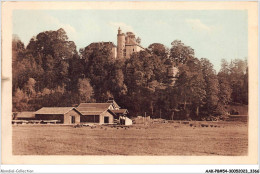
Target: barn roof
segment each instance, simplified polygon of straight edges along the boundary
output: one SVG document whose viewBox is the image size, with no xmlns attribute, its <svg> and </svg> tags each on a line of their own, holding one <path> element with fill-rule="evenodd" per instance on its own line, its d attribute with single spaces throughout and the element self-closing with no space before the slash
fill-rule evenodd
<svg viewBox="0 0 260 174">
<path fill-rule="evenodd" d="M 16 118 L 35 118 L 35 112 L 18 112 L 16 116 Z"/>
<path fill-rule="evenodd" d="M 112 111 L 108 109 L 111 104 L 112 103 L 81 103 L 76 109 L 83 115 L 99 115 L 106 111 L 110 112 L 113 116 L 114 115 L 116 114 L 112 112 Z"/>
<path fill-rule="evenodd" d="M 88 109 L 86 108 L 92 109 L 90 108 L 94 109 L 92 108 L 101 109 L 102 110 L 103 108 L 103 110 L 108 109 L 111 104 L 112 103 L 81 103 L 77 108 L 79 111 L 81 107 L 82 108 Z"/>
<path fill-rule="evenodd" d="M 107 103 L 111 103 L 114 107 L 114 108 L 118 108 L 119 110 L 120 106 L 114 101 L 116 100 L 108 100 Z"/>
<path fill-rule="evenodd" d="M 86 112 L 84 111 L 93 112 L 95 111 L 96 112 L 99 111 L 97 112 L 101 111 L 99 112 L 103 111 L 102 112 L 106 110 L 108 108 L 102 108 L 88 107 L 79 107 L 76 109 L 80 112 Z"/>
<path fill-rule="evenodd" d="M 80 111 L 81 114 L 85 116 L 88 115 L 99 115 L 103 113 L 105 111 Z"/>
<path fill-rule="evenodd" d="M 71 110 L 76 108 L 72 107 L 44 107 L 35 112 L 35 114 L 65 114 Z"/>
<path fill-rule="evenodd" d="M 117 110 L 112 110 L 112 112 L 114 112 L 116 114 L 127 114 L 128 112 L 128 110 L 126 109 L 119 109 Z"/>
</svg>

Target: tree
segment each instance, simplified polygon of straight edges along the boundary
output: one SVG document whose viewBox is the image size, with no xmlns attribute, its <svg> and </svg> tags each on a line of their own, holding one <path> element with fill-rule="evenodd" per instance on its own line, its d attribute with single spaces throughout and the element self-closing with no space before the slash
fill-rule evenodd
<svg viewBox="0 0 260 174">
<path fill-rule="evenodd" d="M 188 105 L 186 104 L 188 104 L 190 108 L 195 114 L 195 119 L 200 119 L 199 109 L 205 104 L 205 100 L 206 94 L 205 87 L 206 87 L 204 78 L 203 77 L 202 70 L 200 62 L 197 58 L 192 58 L 194 59 L 189 59 L 185 64 L 179 65 L 180 74 L 177 81 L 176 82 L 175 89 L 178 96 L 178 101 L 184 105 L 184 110 L 189 109 L 185 107 Z"/>
<path fill-rule="evenodd" d="M 68 41 L 68 37 L 65 32 L 62 28 L 56 31 L 47 31 L 39 33 L 36 37 L 31 39 L 27 47 L 27 50 L 31 51 L 35 57 L 38 53 L 42 53 L 44 57 L 48 55 L 50 55 L 54 58 L 59 60 L 70 59 L 76 54 L 77 54 L 76 46 L 74 42 L 72 41 Z"/>
<path fill-rule="evenodd" d="M 120 69 L 114 68 L 112 71 L 112 75 L 111 75 L 109 80 L 110 84 L 110 88 L 109 90 L 114 94 L 113 96 L 117 98 L 123 97 L 123 96 L 127 94 L 127 87 L 124 82 L 124 75 L 122 69 Z"/>
<path fill-rule="evenodd" d="M 218 77 L 220 84 L 221 89 L 220 90 L 221 99 L 222 103 L 227 104 L 231 103 L 236 104 L 247 104 L 247 96 L 246 98 L 248 85 L 247 70 L 247 61 L 245 60 L 237 59 L 233 60 L 229 63 L 225 60 L 223 58 L 220 72 L 218 73 Z"/>
<path fill-rule="evenodd" d="M 51 94 L 51 90 L 47 88 L 44 88 L 41 94 L 44 96 L 46 95 L 50 95 Z"/>
<path fill-rule="evenodd" d="M 23 43 L 22 43 L 20 39 L 17 35 L 13 35 L 12 42 L 12 83 L 13 81 L 12 86 L 13 92 L 14 94 L 15 89 L 18 88 L 19 73 L 24 70 L 24 66 L 23 65 L 19 65 L 19 62 L 23 56 L 24 52 L 25 52 L 25 48 Z"/>
<path fill-rule="evenodd" d="M 205 81 L 206 88 L 205 89 L 206 93 L 205 104 L 206 113 L 209 114 L 214 114 L 216 110 L 218 104 L 219 98 L 219 85 L 218 78 L 214 69 L 213 70 L 213 66 L 208 59 L 203 58 L 200 60 L 202 67 L 202 69 L 203 77 Z"/>
<path fill-rule="evenodd" d="M 15 95 L 26 96 L 27 105 L 33 110 L 45 105 L 48 106 L 55 106 L 62 105 L 66 106 L 71 104 L 72 100 L 64 98 L 73 94 L 65 88 L 71 89 L 71 79 L 76 78 L 70 74 L 70 65 L 71 59 L 79 57 L 74 42 L 68 40 L 68 38 L 63 28 L 56 31 L 46 31 L 39 33 L 36 37 L 32 37 L 27 47 L 25 49 L 22 42 L 15 36 L 13 40 L 13 96 L 15 101 L 19 101 L 15 97 Z M 14 106 L 14 110 L 23 108 L 16 102 Z M 21 95 L 21 90 L 25 94 Z"/>
<path fill-rule="evenodd" d="M 221 59 L 221 68 L 219 72 L 228 76 L 230 74 L 229 63 L 225 60 L 227 59 Z"/>
<path fill-rule="evenodd" d="M 32 38 L 29 43 L 26 49 L 27 52 L 32 55 L 30 61 L 34 60 L 37 64 L 37 65 L 41 67 L 45 73 L 45 77 L 43 75 L 39 81 L 39 91 L 46 87 L 50 89 L 54 89 L 62 83 L 66 84 L 70 82 L 68 71 L 69 71 L 69 63 L 71 59 L 78 56 L 75 43 L 73 41 L 69 41 L 65 31 L 62 28 L 56 31 L 47 31 L 39 33 L 37 36 Z"/>
<path fill-rule="evenodd" d="M 80 56 L 75 55 L 72 59 L 69 60 L 68 75 L 69 80 L 67 84 L 67 90 L 72 92 L 74 93 L 78 92 L 77 91 L 78 80 L 81 78 L 85 78 L 87 76 L 84 73 L 84 60 L 79 57 Z"/>
<path fill-rule="evenodd" d="M 230 82 L 232 90 L 231 96 L 232 98 L 233 103 L 238 103 L 243 104 L 243 90 L 244 82 L 244 77 L 246 73 L 247 66 L 247 62 L 239 59 L 234 59 L 236 60 L 232 60 L 229 66 L 230 72 Z"/>
<path fill-rule="evenodd" d="M 222 59 L 221 62 L 221 68 L 218 74 L 219 88 L 220 88 L 219 93 L 219 103 L 224 106 L 229 104 L 231 101 L 231 95 L 232 91 L 230 81 L 230 73 L 229 66 L 228 62 L 224 59 Z"/>
<path fill-rule="evenodd" d="M 248 69 L 247 67 L 246 72 L 244 76 L 244 79 L 242 80 L 244 80 L 242 88 L 242 96 L 243 104 L 249 105 L 248 104 Z"/>
<path fill-rule="evenodd" d="M 228 105 L 231 101 L 231 94 L 232 90 L 229 83 L 223 76 L 219 74 L 218 76 L 220 92 L 219 93 L 219 102 L 223 104 L 224 105 Z"/>
<path fill-rule="evenodd" d="M 185 64 L 188 60 L 194 58 L 194 51 L 191 47 L 187 46 L 179 40 L 176 40 L 171 43 L 172 46 L 170 50 L 170 56 L 173 61 L 177 64 L 181 63 Z"/>
<path fill-rule="evenodd" d="M 87 78 L 83 79 L 79 79 L 78 84 L 78 88 L 80 99 L 79 97 L 80 101 L 81 102 L 89 102 L 93 101 L 93 89 L 91 85 L 90 84 L 89 79 L 85 79 Z"/>
<path fill-rule="evenodd" d="M 168 48 L 167 48 L 162 44 L 158 43 L 154 43 L 148 46 L 148 50 L 151 51 L 152 54 L 158 56 L 160 56 L 162 58 L 167 58 L 168 56 L 168 52 L 169 52 Z"/>
<path fill-rule="evenodd" d="M 18 87 L 15 91 L 13 98 L 12 97 L 13 109 L 11 109 L 15 112 L 16 111 L 23 111 L 28 109 L 28 103 L 27 105 L 28 100 L 28 96 L 20 89 Z"/>
<path fill-rule="evenodd" d="M 36 82 L 33 78 L 29 78 L 29 80 L 27 82 L 25 86 L 25 91 L 29 98 L 34 97 L 35 97 L 36 93 L 35 90 L 35 86 Z"/>
<path fill-rule="evenodd" d="M 102 102 L 106 101 L 109 97 L 108 95 L 111 91 L 109 89 L 109 85 L 110 83 L 109 78 L 112 74 L 112 72 L 114 65 L 114 61 L 111 57 L 111 45 L 101 44 L 97 44 L 93 43 L 86 47 L 80 51 L 81 55 L 80 54 L 81 57 L 84 61 L 84 73 L 85 77 L 90 79 L 90 82 L 94 90 L 95 98 L 98 102 Z"/>
</svg>

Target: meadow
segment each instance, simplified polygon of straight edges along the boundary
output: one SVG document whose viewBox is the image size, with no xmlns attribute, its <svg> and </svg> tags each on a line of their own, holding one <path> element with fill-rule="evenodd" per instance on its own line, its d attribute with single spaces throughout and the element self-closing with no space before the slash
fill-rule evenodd
<svg viewBox="0 0 260 174">
<path fill-rule="evenodd" d="M 247 155 L 248 151 L 248 128 L 247 123 L 239 122 L 229 122 L 225 121 L 213 122 L 208 121 L 202 122 L 197 121 L 183 122 L 175 122 L 169 123 L 160 123 L 145 125 L 138 124 L 127 127 L 122 126 L 112 127 L 107 126 L 83 127 L 76 128 L 72 126 L 58 125 L 13 125 L 13 142 L 12 146 L 14 155 L 145 155 L 149 156 L 160 155 L 165 156 L 169 155 L 176 156 L 186 155 L 193 156 L 204 156 L 208 155 L 215 156 L 238 156 Z"/>
</svg>

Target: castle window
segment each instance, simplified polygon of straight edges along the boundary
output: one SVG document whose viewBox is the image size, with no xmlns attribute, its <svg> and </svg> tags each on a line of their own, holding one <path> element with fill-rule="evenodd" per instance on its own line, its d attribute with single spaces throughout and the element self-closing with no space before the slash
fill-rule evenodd
<svg viewBox="0 0 260 174">
<path fill-rule="evenodd" d="M 124 56 L 126 56 L 126 50 L 125 48 L 123 52 Z"/>
</svg>

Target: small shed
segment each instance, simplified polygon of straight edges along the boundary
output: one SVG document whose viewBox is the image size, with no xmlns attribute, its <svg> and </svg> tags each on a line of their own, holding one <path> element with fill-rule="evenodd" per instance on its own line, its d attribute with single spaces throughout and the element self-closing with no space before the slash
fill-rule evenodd
<svg viewBox="0 0 260 174">
<path fill-rule="evenodd" d="M 122 125 L 132 125 L 133 123 L 133 121 L 129 118 L 125 116 L 120 116 L 119 119 L 119 124 Z"/>
<path fill-rule="evenodd" d="M 133 123 L 131 119 L 127 117 L 124 117 L 124 125 L 132 125 Z"/>
<path fill-rule="evenodd" d="M 71 124 L 80 123 L 80 117 L 81 115 L 79 111 L 78 111 L 73 107 L 44 107 L 35 112 L 35 119 L 38 120 L 50 121 L 54 121 L 58 123 L 65 124 Z"/>
<path fill-rule="evenodd" d="M 119 109 L 115 110 L 112 110 L 116 115 L 115 119 L 117 119 L 119 124 L 124 125 L 132 125 L 132 121 L 131 119 L 127 117 L 128 112 L 129 113 L 127 109 Z"/>
</svg>

